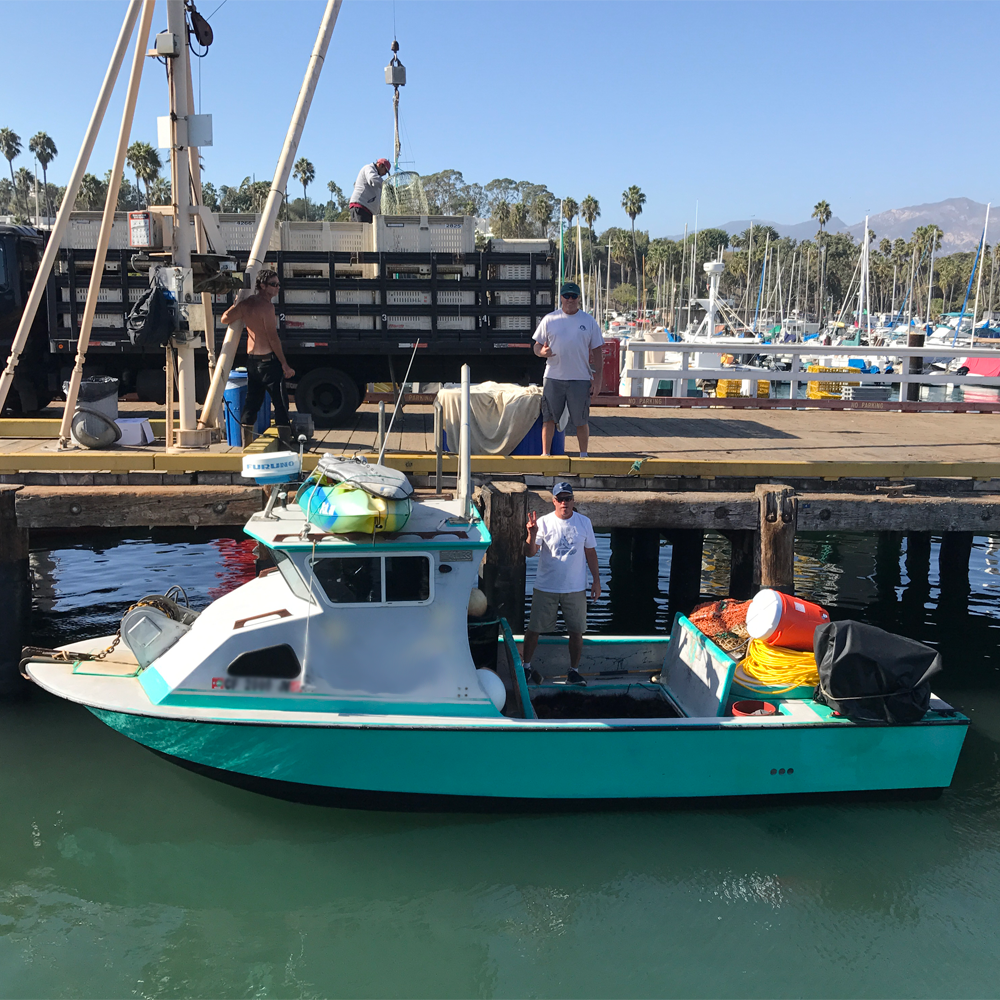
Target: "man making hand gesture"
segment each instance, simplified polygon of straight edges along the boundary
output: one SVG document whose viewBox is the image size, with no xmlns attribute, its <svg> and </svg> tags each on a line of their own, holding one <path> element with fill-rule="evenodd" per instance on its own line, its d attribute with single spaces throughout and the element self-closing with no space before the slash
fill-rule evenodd
<svg viewBox="0 0 1000 1000">
<path fill-rule="evenodd" d="M 590 519 L 574 510 L 574 488 L 567 482 L 558 482 L 552 488 L 555 511 L 540 518 L 533 512 L 528 515 L 524 553 L 529 557 L 540 555 L 528 627 L 525 632 L 522 657 L 526 678 L 538 684 L 541 674 L 530 666 L 540 634 L 555 632 L 557 611 L 561 607 L 569 636 L 568 644 L 570 661 L 567 683 L 583 685 L 587 684 L 578 669 L 582 653 L 583 634 L 586 630 L 586 579 L 588 566 L 592 575 L 591 599 L 598 600 L 601 589 L 594 531 Z"/>
</svg>

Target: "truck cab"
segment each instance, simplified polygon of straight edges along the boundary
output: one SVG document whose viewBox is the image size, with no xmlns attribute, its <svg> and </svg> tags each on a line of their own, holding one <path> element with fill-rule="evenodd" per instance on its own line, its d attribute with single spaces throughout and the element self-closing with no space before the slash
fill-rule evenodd
<svg viewBox="0 0 1000 1000">
<path fill-rule="evenodd" d="M 0 225 L 0 350 L 4 364 L 9 356 L 23 311 L 40 263 L 46 237 L 44 233 L 29 226 Z M 48 335 L 53 298 L 51 287 L 38 311 L 19 363 L 7 404 L 8 412 L 29 413 L 44 408 L 55 396 L 57 389 L 57 365 L 49 350 Z"/>
</svg>

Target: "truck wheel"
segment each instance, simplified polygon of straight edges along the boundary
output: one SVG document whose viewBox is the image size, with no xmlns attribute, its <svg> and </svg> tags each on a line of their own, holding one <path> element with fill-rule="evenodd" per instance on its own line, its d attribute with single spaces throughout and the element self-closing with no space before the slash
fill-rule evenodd
<svg viewBox="0 0 1000 1000">
<path fill-rule="evenodd" d="M 162 368 L 144 368 L 136 373 L 135 382 L 135 389 L 140 401 L 157 403 L 165 406 L 166 398 L 165 374 Z"/>
<path fill-rule="evenodd" d="M 298 411 L 311 414 L 317 427 L 328 428 L 339 426 L 350 419 L 360 403 L 360 393 L 354 380 L 339 370 L 328 368 L 312 370 L 299 379 L 295 392 L 295 403 Z"/>
</svg>

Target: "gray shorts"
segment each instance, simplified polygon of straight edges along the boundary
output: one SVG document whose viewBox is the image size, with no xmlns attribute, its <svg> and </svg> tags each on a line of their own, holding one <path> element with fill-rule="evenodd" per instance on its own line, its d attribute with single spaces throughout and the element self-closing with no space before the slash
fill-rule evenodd
<svg viewBox="0 0 1000 1000">
<path fill-rule="evenodd" d="M 558 593 L 542 591 L 534 589 L 528 629 L 539 634 L 551 633 L 556 630 L 557 611 L 561 607 L 567 631 L 572 634 L 583 634 L 586 630 L 586 617 L 587 613 L 586 592 Z"/>
<path fill-rule="evenodd" d="M 592 381 L 574 380 L 558 380 L 547 378 L 543 380 L 543 393 L 541 405 L 542 422 L 559 422 L 565 409 L 568 405 L 570 416 L 570 423 L 574 426 L 582 426 L 588 424 Z"/>
</svg>

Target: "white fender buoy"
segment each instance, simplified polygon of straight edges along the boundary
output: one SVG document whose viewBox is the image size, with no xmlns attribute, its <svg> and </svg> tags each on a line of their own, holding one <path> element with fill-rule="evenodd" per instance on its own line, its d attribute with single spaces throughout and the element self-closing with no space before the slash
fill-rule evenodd
<svg viewBox="0 0 1000 1000">
<path fill-rule="evenodd" d="M 503 681 L 496 672 L 487 668 L 478 668 L 477 677 L 482 688 L 498 711 L 502 711 L 506 701 L 506 689 Z"/>
<path fill-rule="evenodd" d="M 488 604 L 485 594 L 478 587 L 471 590 L 468 606 L 468 615 L 472 617 L 481 617 L 486 613 Z"/>
</svg>

